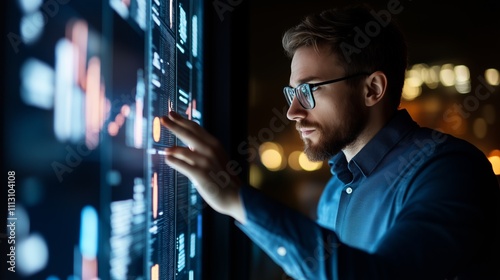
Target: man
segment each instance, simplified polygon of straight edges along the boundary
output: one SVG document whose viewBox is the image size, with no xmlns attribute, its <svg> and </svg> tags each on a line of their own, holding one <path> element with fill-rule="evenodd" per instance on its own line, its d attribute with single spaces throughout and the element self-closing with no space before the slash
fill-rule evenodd
<svg viewBox="0 0 500 280">
<path fill-rule="evenodd" d="M 274 201 L 252 188 L 244 185 L 234 176 L 224 185 L 218 185 L 210 175 L 224 171 L 227 160 L 219 142 L 194 122 L 189 121 L 172 112 L 162 123 L 191 148 L 173 147 L 166 149 L 166 162 L 191 179 L 206 202 L 218 212 L 232 216 L 243 231 L 292 277 L 299 279 L 498 279 L 499 197 L 499 187 L 489 162 L 479 150 L 465 141 L 417 125 L 405 110 L 398 110 L 407 62 L 405 41 L 398 28 L 385 17 L 360 6 L 328 11 L 308 17 L 284 35 L 283 46 L 292 58 L 290 85 L 283 90 L 290 106 L 286 117 L 294 121 L 305 146 L 305 152 L 312 161 L 328 160 L 333 175 L 322 194 L 318 207 L 318 220 L 314 221 Z"/>
</svg>

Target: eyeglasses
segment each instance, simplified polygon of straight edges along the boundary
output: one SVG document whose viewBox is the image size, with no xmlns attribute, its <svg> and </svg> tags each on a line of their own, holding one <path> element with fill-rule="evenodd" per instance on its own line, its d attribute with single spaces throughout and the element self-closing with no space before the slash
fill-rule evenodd
<svg viewBox="0 0 500 280">
<path fill-rule="evenodd" d="M 371 75 L 368 73 L 359 73 L 340 78 L 318 83 L 311 84 L 307 83 L 300 84 L 295 88 L 288 86 L 284 87 L 283 91 L 286 99 L 290 107 L 292 103 L 295 96 L 297 98 L 300 104 L 304 109 L 313 109 L 315 106 L 315 101 L 312 93 L 321 85 L 329 84 L 338 82 L 352 78 L 364 75 Z"/>
</svg>

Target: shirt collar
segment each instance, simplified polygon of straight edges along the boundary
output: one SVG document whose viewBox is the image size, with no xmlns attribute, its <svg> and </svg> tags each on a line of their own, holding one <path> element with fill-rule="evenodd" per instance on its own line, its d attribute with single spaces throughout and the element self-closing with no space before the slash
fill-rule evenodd
<svg viewBox="0 0 500 280">
<path fill-rule="evenodd" d="M 346 184 L 352 180 L 353 176 L 351 172 L 350 172 L 348 168 L 348 164 L 345 156 L 343 152 L 339 152 L 329 160 L 330 170 L 331 173 L 335 175 L 336 174 L 339 179 L 345 184 Z"/>
<path fill-rule="evenodd" d="M 365 177 L 369 175 L 388 152 L 408 133 L 418 127 L 418 124 L 413 121 L 406 109 L 402 109 L 397 111 L 384 127 L 355 155 L 349 163 L 350 168 L 354 165 L 360 170 Z M 343 153 L 344 152 L 340 152 L 331 158 L 328 163 L 330 164 L 332 174 L 337 174 L 342 181 L 349 179 L 345 173 L 348 172 L 347 168 L 347 162 Z"/>
</svg>

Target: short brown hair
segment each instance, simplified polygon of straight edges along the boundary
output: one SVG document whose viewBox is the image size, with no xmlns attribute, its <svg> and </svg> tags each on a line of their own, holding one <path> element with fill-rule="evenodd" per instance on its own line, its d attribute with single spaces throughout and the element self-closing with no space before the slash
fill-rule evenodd
<svg viewBox="0 0 500 280">
<path fill-rule="evenodd" d="M 320 13 L 307 16 L 297 25 L 286 31 L 282 39 L 283 47 L 288 56 L 292 57 L 297 49 L 304 46 L 311 46 L 317 48 L 319 44 L 329 46 L 332 52 L 338 54 L 347 75 L 363 72 L 371 73 L 375 71 L 383 71 L 388 78 L 388 93 L 393 107 L 397 109 L 400 103 L 402 90 L 407 64 L 407 48 L 404 36 L 388 11 L 382 11 L 376 12 L 366 5 L 355 5 L 342 8 L 326 10 Z M 350 85 L 354 85 L 355 81 L 350 81 Z"/>
</svg>

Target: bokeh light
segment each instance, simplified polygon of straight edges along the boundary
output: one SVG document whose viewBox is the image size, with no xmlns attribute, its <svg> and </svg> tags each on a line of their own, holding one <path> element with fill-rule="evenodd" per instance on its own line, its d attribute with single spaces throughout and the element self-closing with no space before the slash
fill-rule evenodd
<svg viewBox="0 0 500 280">
<path fill-rule="evenodd" d="M 304 153 L 301 153 L 299 157 L 299 163 L 302 168 L 303 169 L 307 171 L 314 171 L 320 169 L 322 166 L 323 162 L 319 161 L 320 162 L 314 162 L 310 161 Z"/>
<path fill-rule="evenodd" d="M 301 151 L 294 151 L 289 155 L 288 160 L 288 166 L 294 170 L 298 171 L 302 170 L 302 168 L 299 162 L 299 158 L 302 153 Z"/>
<path fill-rule="evenodd" d="M 452 64 L 444 64 L 441 68 L 439 77 L 442 85 L 449 87 L 449 86 L 453 86 L 455 83 L 455 75 L 454 68 Z"/>
<path fill-rule="evenodd" d="M 249 168 L 249 182 L 251 186 L 258 188 L 260 188 L 262 184 L 263 180 L 263 175 L 262 171 L 259 166 L 255 164 L 251 164 Z"/>
<path fill-rule="evenodd" d="M 260 159 L 262 163 L 268 170 L 272 171 L 276 171 L 281 170 L 286 167 L 286 162 L 284 159 L 283 148 L 279 144 L 272 142 L 263 142 L 259 148 Z"/>
<path fill-rule="evenodd" d="M 486 80 L 490 85 L 497 86 L 500 84 L 500 75 L 498 70 L 493 68 L 488 68 L 490 69 L 485 70 L 485 78 Z"/>
</svg>

